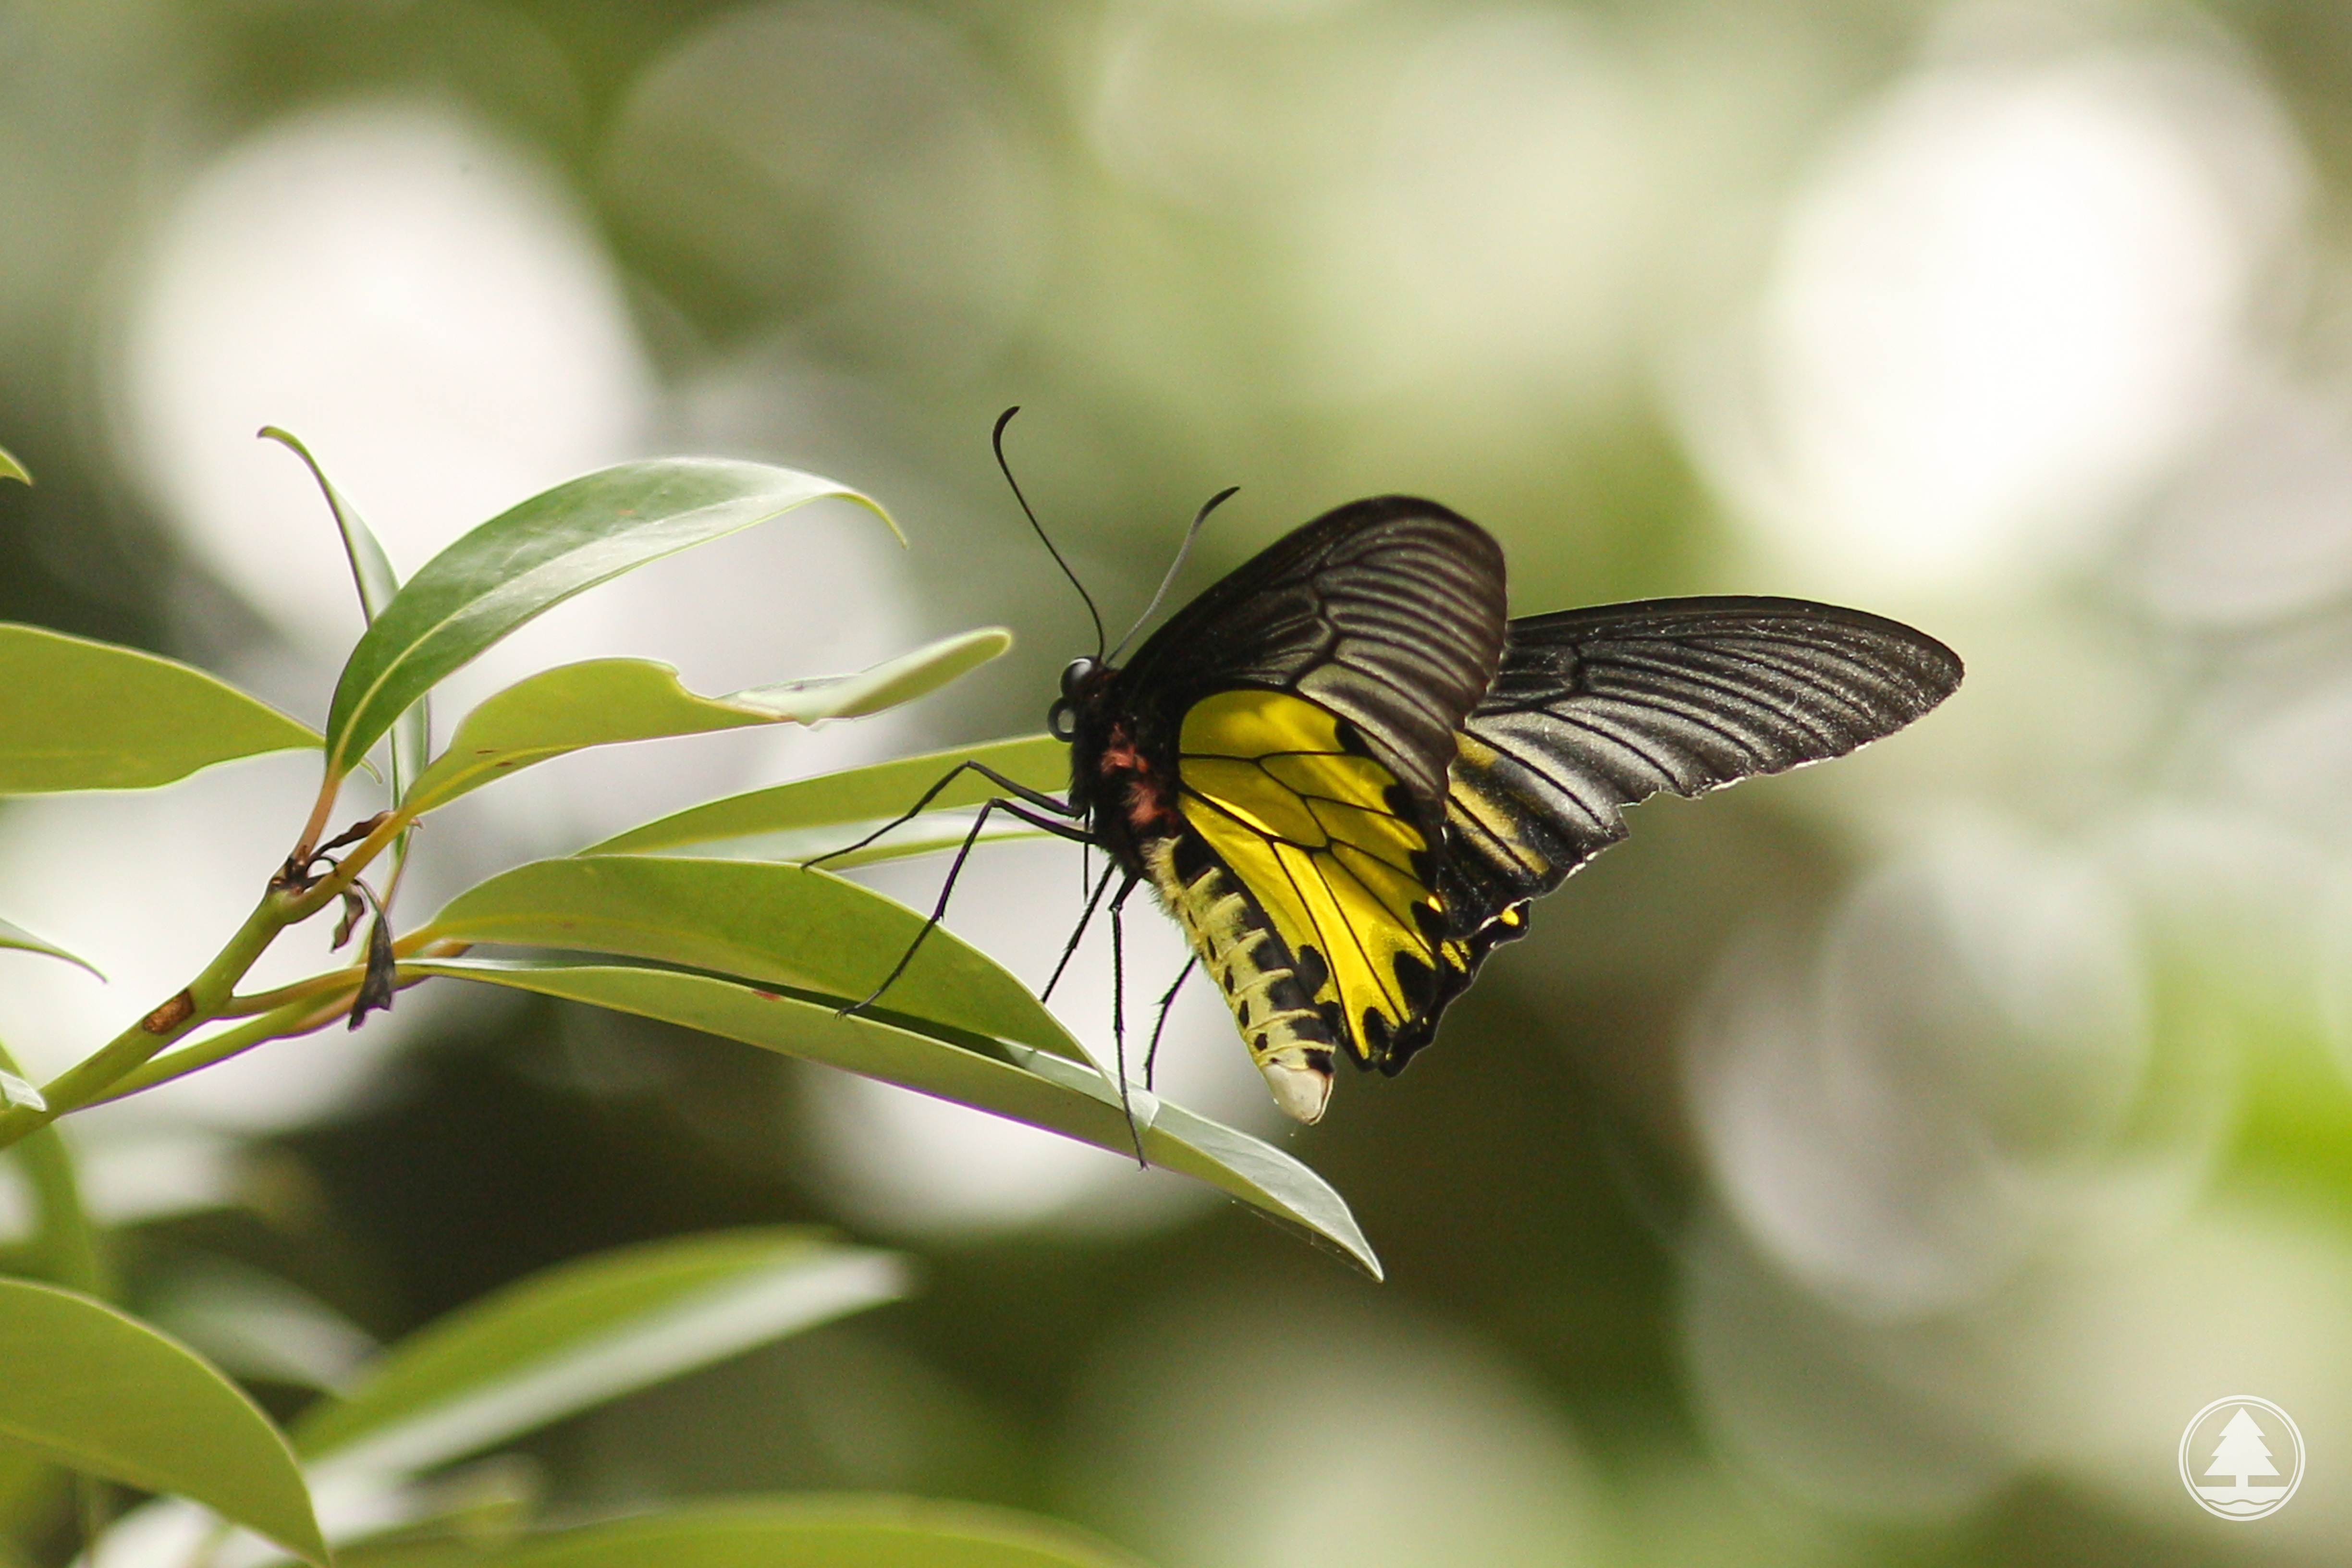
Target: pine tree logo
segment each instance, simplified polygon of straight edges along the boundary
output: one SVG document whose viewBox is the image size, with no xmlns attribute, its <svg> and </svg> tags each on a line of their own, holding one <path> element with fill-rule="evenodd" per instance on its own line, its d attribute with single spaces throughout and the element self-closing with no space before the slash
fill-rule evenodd
<svg viewBox="0 0 2352 1568">
<path fill-rule="evenodd" d="M 2213 1402 L 2197 1414 L 2182 1435 L 2179 1455 L 2180 1475 L 2192 1498 L 2210 1512 L 2227 1521 L 2247 1521 L 2265 1517 L 2284 1505 L 2298 1487 L 2305 1467 L 2303 1440 L 2292 1419 L 2277 1405 L 2253 1396 L 2232 1396 Z"/>
</svg>

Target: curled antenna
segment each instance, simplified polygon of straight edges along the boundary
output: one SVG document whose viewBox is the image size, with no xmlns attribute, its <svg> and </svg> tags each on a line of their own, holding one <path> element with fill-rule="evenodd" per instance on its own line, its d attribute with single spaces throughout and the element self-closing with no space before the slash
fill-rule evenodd
<svg viewBox="0 0 2352 1568">
<path fill-rule="evenodd" d="M 1136 635 L 1151 618 L 1175 582 L 1198 535 L 1211 513 L 1236 492 L 1240 487 L 1234 485 L 1218 493 L 1202 505 L 1189 527 L 1179 551 L 1147 607 L 1105 662 L 1115 662 Z"/>
<path fill-rule="evenodd" d="M 998 464 L 1023 510 L 1046 549 L 1080 595 L 1087 608 L 1097 632 L 1097 661 L 1103 660 L 1106 637 L 1103 623 L 1091 596 L 1045 532 L 1014 478 L 1003 452 L 1003 437 L 1006 426 L 1020 411 L 1019 405 L 1004 409 L 996 422 L 992 437 L 992 443 Z"/>
</svg>

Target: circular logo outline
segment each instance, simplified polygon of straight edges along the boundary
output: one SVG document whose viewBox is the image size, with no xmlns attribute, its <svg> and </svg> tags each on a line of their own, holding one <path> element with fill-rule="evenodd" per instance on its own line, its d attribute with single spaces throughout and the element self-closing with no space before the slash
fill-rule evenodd
<svg viewBox="0 0 2352 1568">
<path fill-rule="evenodd" d="M 2279 1405 L 2256 1395 L 2234 1395 L 2214 1400 L 2198 1411 L 2183 1429 L 2178 1450 L 2178 1467 L 2183 1483 L 2192 1500 L 2211 1516 L 2231 1522 L 2249 1522 L 2268 1517 L 2282 1509 L 2296 1492 L 2307 1468 L 2307 1452 L 2302 1433 L 2291 1416 Z M 2236 1513 L 2221 1510 L 2204 1496 L 2191 1469 L 2189 1444 L 2200 1424 L 2219 1409 L 2232 1405 L 2254 1405 L 2273 1415 L 2284 1424 L 2294 1441 L 2296 1454 L 2294 1472 L 2282 1494 L 2255 1513 Z"/>
</svg>

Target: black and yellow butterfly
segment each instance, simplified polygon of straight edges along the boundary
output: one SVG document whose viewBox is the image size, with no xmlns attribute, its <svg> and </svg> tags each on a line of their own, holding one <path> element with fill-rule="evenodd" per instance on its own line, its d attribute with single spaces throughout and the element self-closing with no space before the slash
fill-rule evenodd
<svg viewBox="0 0 2352 1568">
<path fill-rule="evenodd" d="M 1653 600 L 1506 620 L 1504 556 L 1485 530 L 1432 501 L 1389 496 L 1345 505 L 1291 533 L 1210 588 L 1153 635 L 1123 668 L 1087 658 L 1069 665 L 1049 722 L 1073 747 L 1068 810 L 1129 877 L 1150 882 L 1224 994 L 1250 1050 L 1286 1113 L 1312 1123 L 1328 1104 L 1336 1054 L 1393 1075 L 1422 1047 L 1493 947 L 1525 933 L 1528 905 L 1626 832 L 1621 808 L 1663 790 L 1685 795 L 1843 754 L 1919 718 L 1958 686 L 1963 667 L 1942 643 L 1886 618 L 1803 601 L 1741 596 Z"/>
<path fill-rule="evenodd" d="M 1068 665 L 1048 726 L 1072 747 L 1066 800 L 997 780 L 1023 800 L 991 802 L 1038 826 L 1103 848 L 1125 879 L 1111 907 L 1148 881 L 1222 991 L 1282 1110 L 1312 1123 L 1327 1108 L 1337 1055 L 1393 1075 L 1423 1047 L 1493 947 L 1524 934 L 1528 904 L 1626 833 L 1622 808 L 1663 790 L 1685 795 L 1843 754 L 1904 727 L 1957 689 L 1962 662 L 1937 640 L 1885 617 L 1805 601 L 1759 597 L 1654 599 L 1507 620 L 1503 552 L 1479 526 L 1429 500 L 1386 496 L 1341 506 L 1285 537 L 1198 596 L 1151 636 L 1123 668 L 1101 654 Z"/>
</svg>

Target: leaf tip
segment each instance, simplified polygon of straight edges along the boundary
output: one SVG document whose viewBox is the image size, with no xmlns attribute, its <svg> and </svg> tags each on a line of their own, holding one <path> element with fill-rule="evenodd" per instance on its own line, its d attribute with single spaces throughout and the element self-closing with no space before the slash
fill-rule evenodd
<svg viewBox="0 0 2352 1568">
<path fill-rule="evenodd" d="M 283 427 L 271 424 L 261 426 L 257 432 L 257 439 L 271 440 L 292 452 L 316 473 L 317 465 L 302 441 Z"/>
<path fill-rule="evenodd" d="M 838 492 L 842 498 L 865 508 L 875 515 L 888 528 L 902 548 L 910 548 L 909 542 L 895 518 L 879 502 L 859 491 L 845 489 Z"/>
</svg>

